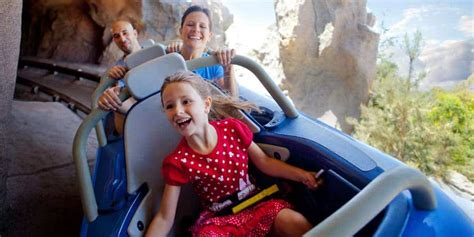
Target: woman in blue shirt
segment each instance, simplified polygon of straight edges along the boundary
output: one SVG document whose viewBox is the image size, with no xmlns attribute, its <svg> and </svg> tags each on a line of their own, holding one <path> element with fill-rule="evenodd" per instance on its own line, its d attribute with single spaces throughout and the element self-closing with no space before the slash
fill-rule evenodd
<svg viewBox="0 0 474 237">
<path fill-rule="evenodd" d="M 172 44 L 168 46 L 167 51 L 170 52 L 179 52 L 183 57 L 186 60 L 210 56 L 207 52 L 207 44 L 213 35 L 212 30 L 212 23 L 209 10 L 196 5 L 195 5 L 188 8 L 183 15 L 179 31 L 182 44 Z M 234 97 L 238 97 L 238 89 L 235 80 L 232 66 L 230 62 L 232 58 L 235 54 L 234 50 L 221 49 L 214 52 L 222 65 L 216 65 L 209 67 L 199 68 L 193 71 L 208 80 L 215 81 L 220 87 L 228 92 Z"/>
</svg>

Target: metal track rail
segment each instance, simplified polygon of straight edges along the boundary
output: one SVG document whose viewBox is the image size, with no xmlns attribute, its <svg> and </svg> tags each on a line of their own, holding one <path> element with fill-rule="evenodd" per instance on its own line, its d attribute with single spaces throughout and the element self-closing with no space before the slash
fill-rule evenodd
<svg viewBox="0 0 474 237">
<path fill-rule="evenodd" d="M 53 74 L 61 73 L 63 74 L 75 76 L 79 79 L 85 79 L 97 82 L 100 82 L 100 78 L 105 70 L 96 65 L 75 63 L 61 62 L 49 59 L 43 59 L 32 57 L 21 57 L 19 61 L 19 68 L 23 67 L 32 67 L 49 70 Z"/>
<path fill-rule="evenodd" d="M 106 70 L 94 65 L 90 65 L 74 63 L 63 63 L 47 59 L 41 59 L 29 57 L 22 57 L 19 61 L 19 67 L 17 75 L 17 83 L 23 84 L 32 88 L 32 92 L 36 94 L 40 91 L 52 97 L 52 101 L 63 102 L 74 112 L 80 111 L 85 114 L 89 114 L 91 110 L 91 95 L 97 86 L 101 76 Z"/>
</svg>

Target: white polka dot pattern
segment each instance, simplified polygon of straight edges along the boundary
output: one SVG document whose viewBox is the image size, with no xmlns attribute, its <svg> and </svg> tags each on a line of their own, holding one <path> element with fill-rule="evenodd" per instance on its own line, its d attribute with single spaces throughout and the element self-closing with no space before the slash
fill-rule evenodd
<svg viewBox="0 0 474 237">
<path fill-rule="evenodd" d="M 248 159 L 247 149 L 241 141 L 250 139 L 249 138 L 243 139 L 239 136 L 245 136 L 245 134 L 239 134 L 239 129 L 235 129 L 235 122 L 223 120 L 225 122 L 217 122 L 213 124 L 218 133 L 218 143 L 212 152 L 206 155 L 202 155 L 195 152 L 187 146 L 178 147 L 172 155 L 170 159 L 164 159 L 168 162 L 177 162 L 176 167 L 181 167 L 182 171 L 193 185 L 200 198 L 207 202 L 216 202 L 228 195 L 236 192 L 243 186 L 239 184 L 239 180 L 243 180 L 248 183 L 247 169 Z"/>
</svg>

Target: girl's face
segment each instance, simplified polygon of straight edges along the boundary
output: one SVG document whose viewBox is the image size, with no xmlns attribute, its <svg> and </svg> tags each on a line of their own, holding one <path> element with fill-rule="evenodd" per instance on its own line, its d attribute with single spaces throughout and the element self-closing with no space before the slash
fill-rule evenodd
<svg viewBox="0 0 474 237">
<path fill-rule="evenodd" d="M 184 46 L 192 47 L 194 49 L 205 48 L 207 43 L 212 35 L 210 28 L 210 24 L 209 19 L 206 14 L 202 12 L 197 11 L 193 12 L 186 16 L 182 27 L 180 30 L 180 36 L 183 42 Z"/>
<path fill-rule="evenodd" d="M 208 115 L 212 101 L 210 97 L 203 99 L 199 94 L 189 83 L 183 82 L 175 82 L 168 85 L 163 92 L 162 98 L 163 100 L 163 106 L 168 119 L 173 126 L 182 136 L 187 137 L 198 134 L 203 131 L 208 122 Z"/>
</svg>

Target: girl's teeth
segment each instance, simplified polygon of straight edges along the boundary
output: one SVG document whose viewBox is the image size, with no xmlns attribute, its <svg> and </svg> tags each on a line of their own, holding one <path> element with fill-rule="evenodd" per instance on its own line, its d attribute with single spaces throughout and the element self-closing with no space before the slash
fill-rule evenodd
<svg viewBox="0 0 474 237">
<path fill-rule="evenodd" d="M 182 119 L 176 120 L 176 124 L 180 127 L 181 127 L 189 123 L 191 120 L 192 119 L 188 118 L 186 119 Z"/>
</svg>

